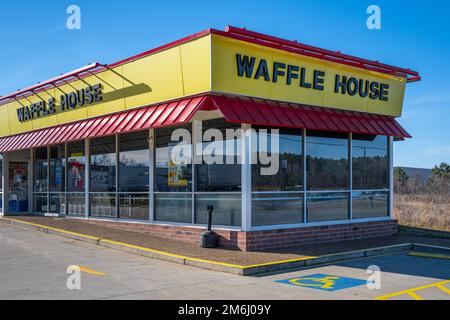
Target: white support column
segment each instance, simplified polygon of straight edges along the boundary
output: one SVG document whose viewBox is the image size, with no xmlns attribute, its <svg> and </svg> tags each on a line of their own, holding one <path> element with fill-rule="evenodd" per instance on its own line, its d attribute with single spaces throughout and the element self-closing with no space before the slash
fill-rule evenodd
<svg viewBox="0 0 450 320">
<path fill-rule="evenodd" d="M 1 194 L 2 208 L 0 211 L 0 216 L 5 216 L 6 214 L 5 215 L 7 204 L 6 199 L 6 192 L 7 188 L 6 183 L 6 173 L 7 171 L 5 170 L 7 161 L 5 160 L 6 156 L 4 153 L 2 156 L 2 170 L 0 178 L 2 183 L 2 192 Z"/>
<path fill-rule="evenodd" d="M 353 221 L 353 148 L 353 137 L 352 133 L 349 133 L 349 161 L 349 188 L 350 192 L 349 197 L 349 219 Z"/>
<path fill-rule="evenodd" d="M 302 145 L 303 165 L 303 223 L 307 224 L 307 172 L 307 162 L 306 147 L 307 137 L 306 133 L 306 129 L 302 129 L 302 137 L 303 137 L 302 141 Z"/>
<path fill-rule="evenodd" d="M 150 129 L 149 132 L 149 160 L 150 165 L 149 170 L 149 222 L 154 222 L 155 218 L 155 201 L 154 197 L 155 185 L 155 129 Z"/>
<path fill-rule="evenodd" d="M 85 139 L 85 156 L 86 162 L 85 160 L 86 165 L 85 170 L 85 218 L 88 219 L 89 217 L 89 202 L 90 177 L 90 143 L 89 139 Z"/>
<path fill-rule="evenodd" d="M 4 176 L 3 185 L 3 215 L 6 216 L 9 214 L 9 155 L 10 154 L 7 153 L 3 154 L 3 178 Z"/>
<path fill-rule="evenodd" d="M 192 155 L 191 159 L 192 165 L 192 224 L 196 223 L 195 211 L 196 209 L 195 200 L 196 190 L 197 192 L 196 180 L 197 176 L 196 167 L 197 164 L 201 165 L 203 160 L 202 155 L 203 155 L 202 150 L 197 150 L 198 147 L 202 148 L 203 136 L 203 121 L 195 121 L 192 125 Z"/>
<path fill-rule="evenodd" d="M 251 181 L 252 175 L 252 144 L 254 143 L 252 134 L 251 125 L 247 124 L 242 124 L 241 150 L 242 162 L 242 180 L 241 184 L 242 186 L 241 190 L 242 194 L 242 231 L 250 231 L 252 227 L 251 223 L 252 219 L 252 208 L 251 204 L 252 198 L 252 185 Z"/>
<path fill-rule="evenodd" d="M 30 214 L 33 213 L 34 209 L 34 172 L 35 154 L 34 149 L 30 149 L 30 160 L 29 167 L 28 188 L 28 193 L 29 191 L 28 198 L 28 210 Z M 47 177 L 48 181 L 47 186 L 49 189 L 49 181 L 50 183 L 49 176 L 49 170 L 47 170 Z M 47 206 L 47 210 L 48 210 L 49 204 L 48 202 Z M 49 164 L 48 162 L 48 166 L 49 168 Z"/>
<path fill-rule="evenodd" d="M 392 219 L 393 218 L 394 198 L 394 179 L 393 175 L 394 167 L 393 154 L 394 156 L 393 149 L 393 141 L 394 143 L 393 137 L 389 137 L 389 166 L 389 215 Z"/>
</svg>

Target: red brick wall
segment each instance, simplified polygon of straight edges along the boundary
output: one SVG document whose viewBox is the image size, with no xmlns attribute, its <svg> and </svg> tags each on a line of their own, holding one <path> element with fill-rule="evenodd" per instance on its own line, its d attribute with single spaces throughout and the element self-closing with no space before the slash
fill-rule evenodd
<svg viewBox="0 0 450 320">
<path fill-rule="evenodd" d="M 284 248 L 298 245 L 318 243 L 328 243 L 332 242 L 389 236 L 397 233 L 398 229 L 397 221 L 391 220 L 389 221 L 354 223 L 316 227 L 310 227 L 249 232 L 218 230 L 216 232 L 219 236 L 219 246 L 232 249 L 239 249 L 243 251 L 249 251 Z M 126 223 L 111 221 L 88 220 L 89 223 L 101 225 L 113 228 L 137 232 L 153 234 L 162 237 L 195 243 L 199 243 L 200 235 L 204 230 L 200 228 L 158 225 Z"/>
</svg>

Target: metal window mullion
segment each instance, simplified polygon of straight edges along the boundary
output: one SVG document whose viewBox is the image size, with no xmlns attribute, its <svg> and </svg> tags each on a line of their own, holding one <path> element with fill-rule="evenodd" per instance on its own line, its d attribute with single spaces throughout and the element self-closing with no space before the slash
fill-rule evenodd
<svg viewBox="0 0 450 320">
<path fill-rule="evenodd" d="M 119 135 L 115 134 L 115 149 L 116 159 L 115 178 L 115 196 L 116 214 L 116 218 L 118 219 L 120 218 L 120 214 L 119 209 L 120 208 L 119 203 L 119 197 L 118 193 L 119 185 L 119 174 L 120 174 L 119 170 L 120 152 Z"/>
<path fill-rule="evenodd" d="M 241 150 L 242 164 L 242 171 L 241 182 L 242 186 L 241 207 L 241 227 L 242 231 L 250 231 L 252 227 L 251 220 L 252 222 L 252 185 L 251 181 L 252 175 L 251 171 L 252 169 L 252 156 L 253 144 L 256 143 L 253 138 L 252 129 L 251 124 L 242 124 Z"/>
<path fill-rule="evenodd" d="M 30 190 L 29 191 L 28 198 L 29 196 L 29 204 L 28 208 L 30 214 L 31 213 L 34 211 L 34 194 L 33 196 L 34 188 L 34 157 L 35 159 L 34 153 L 34 149 L 30 149 L 30 153 L 31 163 L 29 166 L 29 172 L 30 176 L 28 186 Z M 8 173 L 9 171 L 9 165 L 8 167 Z"/>
<path fill-rule="evenodd" d="M 68 189 L 68 144 L 66 143 L 64 143 L 65 170 L 64 175 L 64 181 L 65 179 L 64 188 L 64 213 L 67 217 L 68 215 L 68 193 L 67 195 Z"/>
<path fill-rule="evenodd" d="M 302 140 L 302 145 L 303 165 L 303 186 L 304 184 L 303 191 L 303 223 L 307 224 L 307 171 L 307 165 L 306 144 L 307 137 L 306 133 L 306 129 L 303 129 L 302 132 L 303 139 Z"/>
<path fill-rule="evenodd" d="M 155 192 L 155 169 L 156 163 L 155 158 L 156 160 L 155 151 L 155 129 L 149 129 L 149 186 L 149 220 L 152 224 L 155 220 L 155 213 L 156 215 L 155 206 L 155 198 L 154 200 Z"/>
<path fill-rule="evenodd" d="M 388 152 L 389 162 L 389 210 L 389 217 L 393 219 L 394 198 L 394 186 L 393 169 L 394 165 L 393 158 L 393 137 L 389 137 L 388 140 L 389 148 Z"/>
<path fill-rule="evenodd" d="M 197 143 L 202 143 L 202 136 L 203 132 L 197 132 L 198 128 L 195 124 L 191 124 L 191 133 L 192 131 L 191 140 L 192 145 L 191 149 L 192 155 L 191 159 L 192 177 L 192 184 L 191 197 L 192 201 L 191 205 L 192 217 L 191 222 L 192 220 L 192 224 L 196 224 L 195 208 L 196 180 L 197 175 L 196 164 L 200 161 L 197 161 Z M 202 125 L 201 124 L 201 128 L 203 128 L 203 122 L 199 121 Z M 201 141 L 196 141 L 199 140 Z"/>
<path fill-rule="evenodd" d="M 85 192 L 85 218 L 89 220 L 90 202 L 90 198 L 89 194 L 90 188 L 90 166 L 91 162 L 90 155 L 90 141 L 89 139 L 85 139 L 85 189 L 84 194 Z"/>
<path fill-rule="evenodd" d="M 47 146 L 47 214 L 51 213 L 50 212 L 50 159 L 50 146 Z"/>
<path fill-rule="evenodd" d="M 352 142 L 353 137 L 352 133 L 349 133 L 349 152 L 348 150 L 349 158 L 349 188 L 350 192 L 349 201 L 349 219 L 353 221 L 353 149 L 352 151 L 353 145 L 353 140 Z"/>
</svg>

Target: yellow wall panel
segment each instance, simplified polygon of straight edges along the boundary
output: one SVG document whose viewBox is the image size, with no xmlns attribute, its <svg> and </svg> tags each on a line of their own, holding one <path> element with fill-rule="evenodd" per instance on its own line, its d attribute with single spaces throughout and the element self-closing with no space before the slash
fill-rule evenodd
<svg viewBox="0 0 450 320">
<path fill-rule="evenodd" d="M 165 51 L 146 57 L 123 66 L 123 72 L 124 78 L 128 79 L 133 82 L 136 89 L 133 95 L 125 98 L 127 109 L 148 105 L 162 101 L 180 97 L 184 95 L 181 67 L 180 51 L 178 46 Z"/>
<path fill-rule="evenodd" d="M 83 119 L 87 118 L 87 107 L 78 107 L 72 110 L 62 112 L 58 109 L 57 117 L 58 124 L 62 124 L 71 122 L 75 121 L 79 119 Z M 89 84 L 82 81 L 75 81 L 56 88 L 55 93 L 58 107 L 56 108 L 60 109 L 61 101 L 61 96 L 79 90 L 86 88 Z"/>
<path fill-rule="evenodd" d="M 22 132 L 32 131 L 33 129 L 33 125 L 31 121 L 23 123 L 19 122 L 17 114 L 17 109 L 24 106 L 29 105 L 29 97 L 26 98 L 14 101 L 11 102 L 7 104 L 9 120 L 11 135 Z M 0 108 L 4 108 L 6 106 L 0 106 Z"/>
<path fill-rule="evenodd" d="M 49 117 L 44 117 L 36 119 L 31 122 L 34 130 L 57 125 L 57 118 L 54 116 L 47 116 Z M 52 89 L 45 91 L 29 97 L 28 102 L 29 105 L 33 104 L 31 103 L 36 103 L 43 100 L 43 101 L 47 102 L 50 98 L 55 96 L 55 89 Z"/>
<path fill-rule="evenodd" d="M 370 72 L 371 80 L 374 80 L 382 78 L 383 83 L 389 84 L 390 88 L 389 101 L 391 103 L 387 104 L 382 101 L 376 100 L 368 100 L 368 112 L 376 114 L 388 115 L 397 117 L 402 115 L 402 108 L 404 101 L 404 93 L 406 89 L 406 79 L 393 76 L 387 74 L 383 74 L 375 72 Z"/>
<path fill-rule="evenodd" d="M 343 77 L 349 78 L 354 77 L 365 81 L 370 79 L 369 72 L 362 69 L 353 68 L 345 65 L 338 65 L 329 63 L 327 67 L 326 79 L 326 83 L 329 84 L 329 90 L 326 90 L 324 100 L 322 106 L 327 106 L 346 110 L 350 110 L 362 112 L 367 112 L 368 104 L 368 98 L 362 98 L 357 95 L 353 97 L 345 94 L 335 92 L 335 87 L 336 75 L 340 76 L 342 81 Z"/>
<path fill-rule="evenodd" d="M 87 117 L 93 117 L 125 110 L 125 95 L 132 94 L 133 86 L 131 81 L 127 80 L 123 77 L 122 66 L 88 77 L 84 81 L 90 85 L 102 84 L 102 102 L 87 107 Z M 127 83 L 126 89 L 125 87 L 125 83 Z"/>
<path fill-rule="evenodd" d="M 6 136 L 10 135 L 11 130 L 10 129 L 9 117 L 8 113 L 9 111 L 8 104 L 6 104 L 1 106 L 0 107 L 0 136 Z"/>
<path fill-rule="evenodd" d="M 211 36 L 207 36 L 194 41 L 189 42 L 180 46 L 182 63 L 182 69 L 184 89 L 184 95 L 190 95 L 210 91 L 211 79 Z"/>
<path fill-rule="evenodd" d="M 271 51 L 265 47 L 253 45 L 242 47 L 241 42 L 231 39 L 213 35 L 212 40 L 212 90 L 229 93 L 244 93 L 249 96 L 262 97 L 270 98 L 271 88 L 271 83 L 260 77 L 258 80 L 246 78 L 237 78 L 236 53 L 246 53 L 250 55 L 256 55 L 262 59 L 266 59 L 269 63 L 273 63 L 273 55 Z"/>
<path fill-rule="evenodd" d="M 391 76 L 333 62 L 291 53 L 217 35 L 212 35 L 212 42 L 212 90 L 218 92 L 229 93 L 295 103 L 346 110 L 350 110 L 362 112 L 368 112 L 393 116 L 401 116 L 406 79 L 399 77 Z M 367 81 L 388 84 L 389 88 L 388 101 L 374 100 L 368 96 L 360 95 L 359 90 L 354 94 L 335 92 L 336 75 L 340 75 L 341 81 L 345 75 L 347 80 L 353 77 L 357 79 L 358 87 L 361 82 L 365 86 Z M 311 84 L 314 76 L 314 71 L 325 72 L 323 90 L 314 90 L 300 86 L 300 79 L 293 79 L 289 86 L 287 79 L 287 69 L 290 64 L 300 70 L 305 69 L 305 82 Z M 236 58 L 237 54 L 244 56 L 257 58 L 251 78 L 239 76 Z M 261 59 L 266 59 L 269 70 L 270 82 L 262 78 L 254 79 Z M 282 63 L 285 67 L 280 69 L 286 73 L 278 77 L 278 81 L 273 81 L 274 62 Z M 300 71 L 295 73 L 300 78 Z"/>
</svg>

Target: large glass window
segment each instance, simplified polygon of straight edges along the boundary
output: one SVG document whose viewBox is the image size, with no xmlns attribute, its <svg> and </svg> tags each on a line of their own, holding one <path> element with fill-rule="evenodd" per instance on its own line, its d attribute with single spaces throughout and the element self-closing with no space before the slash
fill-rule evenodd
<svg viewBox="0 0 450 320">
<path fill-rule="evenodd" d="M 309 191 L 332 190 L 349 190 L 349 162 L 348 157 L 349 151 L 348 147 L 349 143 L 348 135 L 346 134 L 307 131 L 306 153 L 307 161 L 307 188 Z"/>
<path fill-rule="evenodd" d="M 385 217 L 389 215 L 388 210 L 388 201 L 389 197 L 388 192 L 382 191 L 354 191 L 353 194 L 353 204 L 352 211 L 353 219 L 360 219 L 380 217 Z"/>
<path fill-rule="evenodd" d="M 258 226 L 296 224 L 303 222 L 303 179 L 302 130 L 279 129 L 278 139 L 275 132 L 270 129 L 256 128 L 254 138 L 254 142 L 256 145 L 255 151 L 252 155 L 253 160 L 252 171 L 252 226 Z M 267 161 L 261 158 L 265 155 L 272 159 L 271 164 L 267 164 Z M 264 170 L 269 168 L 272 168 L 276 170 Z M 277 164 L 276 169 L 274 164 Z"/>
<path fill-rule="evenodd" d="M 214 225 L 227 226 L 241 226 L 241 194 L 197 194 L 195 199 L 196 213 L 195 219 L 196 224 L 207 224 L 207 218 L 208 214 L 207 207 L 210 205 L 214 206 L 214 210 L 212 220 Z"/>
<path fill-rule="evenodd" d="M 157 129 L 156 134 L 155 156 L 156 160 L 155 169 L 155 192 L 188 192 L 192 191 L 192 143 L 187 143 L 185 148 L 181 148 L 177 158 L 173 162 L 172 153 L 175 153 L 174 149 L 181 141 L 172 141 L 172 133 L 176 130 L 185 130 L 185 133 L 190 135 L 192 134 L 191 125 L 182 127 Z M 183 153 L 188 150 L 191 151 L 187 154 Z"/>
<path fill-rule="evenodd" d="M 155 220 L 158 221 L 170 222 L 183 223 L 192 223 L 192 193 L 160 193 L 155 195 Z"/>
<path fill-rule="evenodd" d="M 83 141 L 67 143 L 67 195 L 68 215 L 79 216 L 85 216 L 85 168 L 86 164 L 85 149 L 85 142 Z"/>
<path fill-rule="evenodd" d="M 353 170 L 352 177 L 354 190 L 367 190 L 386 189 L 390 186 L 388 180 L 389 174 L 388 145 L 388 138 L 384 136 L 371 136 L 353 135 L 352 146 L 352 162 Z"/>
<path fill-rule="evenodd" d="M 61 214 L 65 214 L 65 184 L 66 166 L 65 145 L 59 145 L 50 147 L 50 168 L 49 172 L 50 184 L 50 204 L 49 209 L 50 213 Z"/>
<path fill-rule="evenodd" d="M 120 153 L 119 158 L 119 217 L 123 219 L 145 220 L 149 220 L 149 172 L 150 166 L 149 141 L 149 134 L 147 130 L 143 132 L 132 133 L 119 136 Z"/>
<path fill-rule="evenodd" d="M 345 220 L 349 219 L 349 193 L 307 193 L 307 214 L 309 223 L 331 221 Z"/>
<path fill-rule="evenodd" d="M 116 167 L 117 163 L 116 156 L 116 136 L 94 139 L 90 143 L 91 162 L 90 165 L 90 210 L 91 216 L 98 217 L 104 217 L 117 218 L 116 192 Z"/>
<path fill-rule="evenodd" d="M 222 119 L 215 120 L 203 121 L 203 133 L 202 131 L 203 142 L 197 144 L 197 150 L 202 152 L 202 164 L 196 165 L 196 192 L 241 192 L 241 151 L 239 137 L 241 126 L 227 123 Z"/>
<path fill-rule="evenodd" d="M 48 213 L 48 162 L 48 151 L 47 147 L 44 148 L 40 148 L 35 150 L 34 157 L 34 180 L 33 178 L 34 184 L 33 192 L 34 204 L 34 213 Z"/>
<path fill-rule="evenodd" d="M 196 148 L 198 152 L 201 151 L 202 158 L 201 164 L 196 164 L 196 172 L 195 224 L 207 224 L 207 208 L 210 204 L 214 206 L 213 225 L 236 226 L 241 226 L 241 162 L 241 147 L 240 143 L 241 129 L 241 125 L 230 124 L 221 119 L 202 121 L 202 142 L 197 144 Z"/>
<path fill-rule="evenodd" d="M 173 150 L 181 141 L 173 141 L 172 136 L 175 130 L 183 130 L 177 133 L 185 134 L 191 137 L 192 132 L 190 124 L 182 127 L 155 129 L 155 220 L 167 222 L 192 223 L 192 142 L 186 140 L 184 147 L 180 149 L 176 156 L 172 158 L 172 153 L 177 153 Z"/>
<path fill-rule="evenodd" d="M 0 154 L 0 212 L 3 212 L 3 156 L 4 155 Z"/>
<path fill-rule="evenodd" d="M 47 147 L 41 148 L 35 150 L 34 165 L 34 192 L 48 192 L 48 158 Z"/>
</svg>

